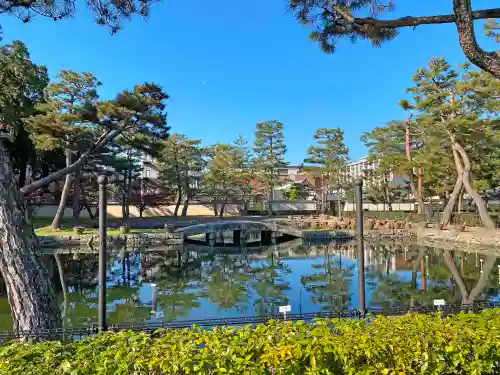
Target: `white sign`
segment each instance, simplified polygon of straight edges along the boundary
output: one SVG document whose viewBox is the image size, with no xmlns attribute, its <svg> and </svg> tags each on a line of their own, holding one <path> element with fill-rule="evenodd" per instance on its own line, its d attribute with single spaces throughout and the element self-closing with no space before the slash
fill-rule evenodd
<svg viewBox="0 0 500 375">
<path fill-rule="evenodd" d="M 286 313 L 291 311 L 291 307 L 290 305 L 286 305 L 284 306 L 279 306 L 279 312 L 283 314 L 287 314 Z"/>
<path fill-rule="evenodd" d="M 441 306 L 445 305 L 445 300 L 443 299 L 437 299 L 433 301 L 435 306 Z"/>
</svg>

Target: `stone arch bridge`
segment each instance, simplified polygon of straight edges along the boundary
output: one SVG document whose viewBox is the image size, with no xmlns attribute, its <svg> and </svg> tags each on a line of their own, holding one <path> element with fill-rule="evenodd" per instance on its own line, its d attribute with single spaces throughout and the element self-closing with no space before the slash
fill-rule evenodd
<svg viewBox="0 0 500 375">
<path fill-rule="evenodd" d="M 184 238 L 205 233 L 205 241 L 212 246 L 215 244 L 217 234 L 222 232 L 233 231 L 233 244 L 244 244 L 247 240 L 247 236 L 249 232 L 261 232 L 261 242 L 266 242 L 275 243 L 277 239 L 286 235 L 298 238 L 302 238 L 302 232 L 292 227 L 270 221 L 233 220 L 218 220 L 220 221 L 209 222 L 182 227 L 177 229 L 176 232 L 183 233 Z"/>
</svg>

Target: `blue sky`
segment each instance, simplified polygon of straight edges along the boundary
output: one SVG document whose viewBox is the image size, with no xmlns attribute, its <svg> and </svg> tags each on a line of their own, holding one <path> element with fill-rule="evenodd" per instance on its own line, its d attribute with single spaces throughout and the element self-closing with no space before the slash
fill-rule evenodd
<svg viewBox="0 0 500 375">
<path fill-rule="evenodd" d="M 166 0 L 152 8 L 150 20 L 132 19 L 117 35 L 111 36 L 106 28 L 93 24 L 92 17 L 82 4 L 74 19 L 56 22 L 39 18 L 27 25 L 12 17 L 0 16 L 5 42 L 18 39 L 26 43 L 34 61 L 47 65 L 51 76 L 61 69 L 92 72 L 104 83 L 100 96 L 110 97 L 119 91 L 145 81 L 153 81 L 162 85 L 171 98 L 168 104 L 169 124 L 174 132 L 184 133 L 189 137 L 201 139 L 204 144 L 232 141 L 240 134 L 251 141 L 256 122 L 275 119 L 284 123 L 286 143 L 288 147 L 287 160 L 294 164 L 302 162 L 316 128 L 338 126 L 344 129 L 346 142 L 353 160 L 367 153 L 359 139 L 362 133 L 393 119 L 403 118 L 406 114 L 397 107 L 397 101 L 405 96 L 405 88 L 411 84 L 412 74 L 432 57 L 443 56 L 455 64 L 465 60 L 459 46 L 454 25 L 421 26 L 415 30 L 407 29 L 395 40 L 384 44 L 382 48 L 373 48 L 368 42 L 360 41 L 353 45 L 346 41 L 342 42 L 334 55 L 322 53 L 318 45 L 308 39 L 309 30 L 301 27 L 291 14 L 285 12 L 285 0 L 256 0 L 250 3 L 227 0 L 220 0 L 216 3 L 202 0 L 184 1 Z M 451 13 L 452 0 L 420 0 L 418 7 L 412 2 L 398 0 L 397 9 L 390 17 Z M 483 37 L 481 28 L 478 33 L 482 46 L 492 49 L 497 46 Z M 476 9 L 492 6 L 489 0 L 474 0 Z"/>
</svg>

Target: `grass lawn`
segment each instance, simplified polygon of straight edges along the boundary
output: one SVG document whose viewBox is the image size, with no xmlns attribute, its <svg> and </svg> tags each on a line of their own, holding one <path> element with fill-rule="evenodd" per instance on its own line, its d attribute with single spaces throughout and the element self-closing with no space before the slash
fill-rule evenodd
<svg viewBox="0 0 500 375">
<path fill-rule="evenodd" d="M 78 235 L 73 231 L 72 227 L 62 227 L 61 229 L 55 230 L 48 226 L 38 227 L 36 233 L 38 237 L 51 236 L 63 236 Z M 162 229 L 130 229 L 130 233 L 162 233 L 165 231 Z M 120 230 L 116 229 L 108 228 L 107 233 L 108 236 L 115 236 L 121 234 Z M 98 234 L 98 229 L 86 228 L 83 233 L 83 235 Z"/>
</svg>

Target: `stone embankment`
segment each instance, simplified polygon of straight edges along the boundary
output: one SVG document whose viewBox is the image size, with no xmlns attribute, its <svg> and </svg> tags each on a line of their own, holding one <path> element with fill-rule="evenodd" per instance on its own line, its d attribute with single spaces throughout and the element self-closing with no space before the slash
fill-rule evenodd
<svg viewBox="0 0 500 375">
<path fill-rule="evenodd" d="M 427 246 L 432 246 L 456 250 L 461 249 L 472 251 L 500 252 L 500 230 L 494 230 L 474 227 L 450 226 L 444 229 L 440 229 L 429 224 L 417 224 L 406 221 L 380 220 L 369 219 L 364 222 L 364 238 L 371 241 L 377 241 L 387 239 L 410 241 Z M 306 232 L 326 233 L 323 236 L 329 233 L 338 233 L 337 229 L 341 229 L 355 236 L 355 220 L 351 218 L 340 218 L 324 215 L 317 216 L 304 216 L 288 217 L 289 224 Z"/>
<path fill-rule="evenodd" d="M 183 237 L 176 233 L 166 233 L 157 233 L 123 234 L 112 236 L 107 236 L 107 242 L 110 247 L 126 245 L 133 248 L 144 246 L 159 245 L 174 244 L 183 243 Z M 99 246 L 99 237 L 96 233 L 89 235 L 79 235 L 57 236 L 49 236 L 39 237 L 40 247 L 45 248 L 80 246 L 85 246 L 91 248 Z"/>
</svg>

